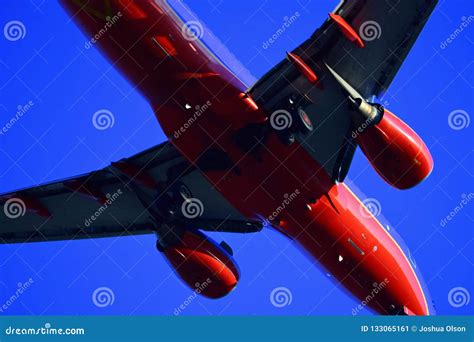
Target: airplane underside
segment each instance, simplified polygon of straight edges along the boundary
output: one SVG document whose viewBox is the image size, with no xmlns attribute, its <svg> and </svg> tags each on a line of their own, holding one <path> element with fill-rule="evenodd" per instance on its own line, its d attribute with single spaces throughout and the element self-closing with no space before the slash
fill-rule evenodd
<svg viewBox="0 0 474 342">
<path fill-rule="evenodd" d="M 250 89 L 217 58 L 203 42 L 186 31 L 186 24 L 169 1 L 109 1 L 92 5 L 72 0 L 62 0 L 63 5 L 88 36 L 94 37 L 112 17 L 117 19 L 96 42 L 108 58 L 132 82 L 148 101 L 170 142 L 85 176 L 3 196 L 5 203 L 14 198 L 21 199 L 29 209 L 28 225 L 41 219 L 47 222 L 40 234 L 28 237 L 32 233 L 29 229 L 12 226 L 0 234 L 6 242 L 34 241 L 107 236 L 120 234 L 104 216 L 89 226 L 70 231 L 59 228 L 80 209 L 91 210 L 104 203 L 104 196 L 123 184 L 125 195 L 114 204 L 130 234 L 156 233 L 157 246 L 179 277 L 192 289 L 209 298 L 221 298 L 235 289 L 241 273 L 232 256 L 232 249 L 207 237 L 201 230 L 245 233 L 257 232 L 267 225 L 295 241 L 315 264 L 322 265 L 336 283 L 380 314 L 427 315 L 432 314 L 419 280 L 408 259 L 395 240 L 344 183 L 356 148 L 360 148 L 379 175 L 394 188 L 407 189 L 418 185 L 429 175 L 433 167 L 431 156 L 422 139 L 401 120 L 372 99 L 387 88 L 425 23 L 411 15 L 400 18 L 387 18 L 387 27 L 394 27 L 397 21 L 403 21 L 403 31 L 386 29 L 386 41 L 398 42 L 400 59 L 376 58 L 387 46 L 373 46 L 377 53 L 371 51 L 371 44 L 386 44 L 363 40 L 354 27 L 369 16 L 382 17 L 387 5 L 373 0 L 343 1 L 320 29 L 254 85 Z M 437 2 L 419 0 L 400 5 L 408 13 L 427 19 Z M 348 61 L 356 57 L 378 66 L 369 77 Z M 56 209 L 70 198 L 78 203 L 64 209 Z"/>
</svg>

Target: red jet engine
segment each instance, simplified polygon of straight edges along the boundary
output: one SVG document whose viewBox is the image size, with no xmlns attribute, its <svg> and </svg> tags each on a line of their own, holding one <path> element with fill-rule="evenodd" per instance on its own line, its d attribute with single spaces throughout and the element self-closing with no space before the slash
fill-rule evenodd
<svg viewBox="0 0 474 342">
<path fill-rule="evenodd" d="M 327 69 L 346 92 L 353 108 L 352 117 L 354 129 L 352 136 L 356 141 L 371 164 L 380 176 L 391 185 L 399 189 L 407 189 L 415 186 L 427 178 L 433 169 L 433 160 L 427 147 L 421 138 L 404 122 L 380 105 L 367 102 L 350 84 L 326 64 Z"/>
<path fill-rule="evenodd" d="M 388 183 L 398 189 L 407 189 L 416 186 L 429 176 L 433 169 L 433 159 L 427 147 L 421 138 L 404 122 L 386 109 L 383 109 L 383 115 L 381 120 L 376 124 L 364 130 L 361 134 L 353 133 L 357 136 L 356 140 L 363 152 L 379 175 Z"/>
<path fill-rule="evenodd" d="M 167 260 L 176 273 L 193 291 L 206 297 L 215 299 L 220 298 L 230 293 L 236 286 L 240 276 L 238 267 L 229 253 L 217 243 L 200 232 L 187 230 L 178 241 L 168 246 L 162 248 Z"/>
</svg>

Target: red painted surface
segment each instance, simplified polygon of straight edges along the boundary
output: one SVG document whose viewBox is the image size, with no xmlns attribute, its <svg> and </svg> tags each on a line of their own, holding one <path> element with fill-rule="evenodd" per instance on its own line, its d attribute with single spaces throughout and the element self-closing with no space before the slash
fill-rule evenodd
<svg viewBox="0 0 474 342">
<path fill-rule="evenodd" d="M 250 110 L 255 111 L 256 111 L 259 109 L 257 104 L 256 103 L 249 95 L 245 93 L 241 93 L 240 96 L 241 99 L 246 103 Z"/>
<path fill-rule="evenodd" d="M 287 53 L 288 58 L 296 67 L 306 78 L 309 82 L 315 84 L 318 80 L 318 78 L 316 74 L 311 68 L 302 58 L 295 54 L 291 53 Z"/>
<path fill-rule="evenodd" d="M 331 19 L 335 22 L 338 28 L 345 37 L 352 42 L 357 46 L 360 48 L 364 48 L 365 44 L 364 43 L 359 35 L 345 19 L 339 15 L 331 13 L 329 15 Z"/>
<path fill-rule="evenodd" d="M 239 270 L 227 253 L 212 240 L 203 236 L 202 234 L 186 231 L 182 237 L 181 241 L 174 245 L 165 249 L 164 254 L 172 267 L 181 279 L 193 290 L 209 298 L 220 298 L 231 292 L 235 287 L 239 279 Z"/>
<path fill-rule="evenodd" d="M 429 176 L 433 169 L 434 165 L 432 157 L 427 147 L 421 138 L 405 123 L 386 109 L 384 116 L 380 123 L 369 128 L 357 137 L 357 142 L 370 162 L 381 177 L 391 185 L 399 189 L 407 189 L 416 186 Z"/>
<path fill-rule="evenodd" d="M 276 134 L 271 132 L 265 141 L 258 143 L 249 151 L 243 151 L 235 144 L 235 133 L 250 122 L 259 122 L 268 115 L 260 109 L 249 110 L 248 104 L 239 97 L 248 88 L 208 52 L 198 41 L 189 42 L 181 37 L 183 24 L 163 1 L 138 1 L 134 3 L 148 16 L 137 21 L 125 12 L 123 21 L 113 26 L 108 33 L 120 46 L 106 36 L 97 42 L 108 57 L 149 100 L 165 133 L 170 136 L 187 122 L 193 114 L 183 109 L 185 103 L 196 105 L 212 101 L 212 108 L 172 143 L 191 163 L 197 164 L 201 156 L 210 149 L 221 150 L 236 165 L 232 169 L 208 171 L 204 174 L 232 205 L 249 218 L 270 219 L 276 229 L 297 242 L 313 261 L 317 261 L 332 274 L 334 281 L 344 287 L 361 301 L 371 294 L 375 283 L 386 285 L 367 305 L 381 314 L 394 312 L 392 305 L 402 312 L 404 305 L 417 315 L 429 314 L 426 301 L 415 273 L 401 249 L 374 217 L 367 212 L 353 193 L 343 184 L 335 185 L 321 167 L 302 146 L 296 143 L 289 146 L 282 144 Z M 216 272 L 222 265 L 204 252 L 195 257 L 191 250 L 180 246 L 180 250 L 168 251 L 168 257 L 180 275 L 188 284 L 208 273 L 202 265 L 207 264 Z M 172 36 L 177 53 L 176 58 L 163 59 L 150 39 L 158 34 Z M 77 11 L 77 7 L 70 2 L 63 0 L 89 35 L 93 35 L 101 26 L 86 13 Z M 222 286 L 214 295 L 223 294 L 235 285 L 231 273 L 238 280 L 230 266 L 222 277 Z M 216 75 L 212 77 L 184 79 L 178 76 L 189 72 Z M 123 6 L 120 1 L 111 1 L 115 10 L 122 10 Z M 193 265 L 199 265 L 200 275 L 192 275 Z M 272 214 L 284 206 L 275 220 Z M 309 199 L 316 199 L 315 203 L 308 208 Z"/>
<path fill-rule="evenodd" d="M 162 57 L 169 56 L 174 57 L 177 53 L 176 49 L 175 49 L 173 44 L 168 37 L 164 36 L 155 36 L 154 39 L 156 43 L 160 47 L 162 48 L 163 52 L 165 55 Z"/>
</svg>

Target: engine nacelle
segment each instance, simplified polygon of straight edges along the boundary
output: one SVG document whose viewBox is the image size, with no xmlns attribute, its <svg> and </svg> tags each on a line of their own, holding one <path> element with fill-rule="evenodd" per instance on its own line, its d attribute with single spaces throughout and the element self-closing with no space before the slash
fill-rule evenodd
<svg viewBox="0 0 474 342">
<path fill-rule="evenodd" d="M 169 263 L 180 278 L 195 292 L 209 298 L 220 298 L 230 293 L 236 286 L 240 276 L 238 268 L 232 259 L 231 255 L 214 241 L 199 232 L 190 231 L 186 231 L 178 242 L 164 248 L 164 253 Z"/>
<path fill-rule="evenodd" d="M 405 123 L 385 108 L 383 117 L 380 122 L 364 130 L 356 139 L 363 152 L 377 172 L 383 179 L 391 185 L 399 189 L 407 189 L 415 186 L 428 177 L 433 168 L 433 160 L 427 147 L 420 137 Z"/>
</svg>

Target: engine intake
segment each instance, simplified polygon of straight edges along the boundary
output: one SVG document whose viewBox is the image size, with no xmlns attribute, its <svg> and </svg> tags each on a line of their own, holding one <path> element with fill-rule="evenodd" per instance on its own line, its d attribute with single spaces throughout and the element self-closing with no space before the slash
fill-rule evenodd
<svg viewBox="0 0 474 342">
<path fill-rule="evenodd" d="M 180 240 L 172 245 L 163 248 L 163 252 L 167 260 L 178 276 L 195 292 L 209 298 L 220 298 L 230 293 L 236 286 L 240 276 L 238 268 L 232 259 L 231 255 L 214 241 L 199 232 L 189 231 L 185 231 Z"/>
</svg>

